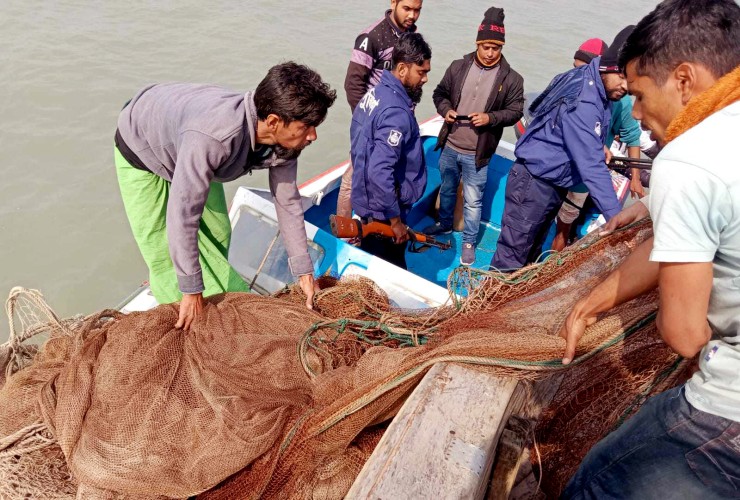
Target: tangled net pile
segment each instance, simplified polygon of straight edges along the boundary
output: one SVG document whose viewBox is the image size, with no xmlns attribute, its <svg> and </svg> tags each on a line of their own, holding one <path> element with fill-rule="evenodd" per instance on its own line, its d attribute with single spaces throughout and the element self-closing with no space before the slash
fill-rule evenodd
<svg viewBox="0 0 740 500">
<path fill-rule="evenodd" d="M 126 315 L 107 310 L 88 317 L 60 321 L 34 291 L 14 290 L 8 303 L 12 339 L 0 351 L 0 498 L 178 498 L 232 499 L 241 498 L 342 498 L 378 442 L 387 423 L 429 368 L 440 360 L 472 364 L 502 375 L 533 380 L 564 374 L 563 383 L 537 427 L 544 490 L 556 496 L 590 446 L 637 408 L 645 397 L 675 383 L 685 364 L 658 339 L 653 320 L 657 305 L 655 291 L 604 314 L 583 336 L 575 362 L 565 370 L 560 362 L 565 342 L 556 335 L 572 304 L 611 272 L 637 244 L 651 235 L 648 220 L 603 239 L 590 236 L 565 252 L 510 276 L 460 269 L 450 277 L 451 292 L 466 290 L 468 297 L 439 308 L 415 311 L 395 309 L 381 290 L 365 278 L 324 279 L 314 312 L 305 309 L 299 288 L 290 288 L 274 297 L 230 293 L 210 298 L 202 317 L 187 334 L 174 328 L 178 307 L 168 304 L 147 312 Z M 26 340 L 41 332 L 49 337 L 42 347 L 28 346 Z"/>
</svg>

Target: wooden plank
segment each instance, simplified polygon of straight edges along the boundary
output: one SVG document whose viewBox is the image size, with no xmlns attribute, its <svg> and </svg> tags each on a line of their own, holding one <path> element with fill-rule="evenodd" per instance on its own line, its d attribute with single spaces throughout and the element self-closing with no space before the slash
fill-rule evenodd
<svg viewBox="0 0 740 500">
<path fill-rule="evenodd" d="M 528 396 L 526 402 L 519 411 L 515 414 L 521 418 L 535 421 L 539 420 L 542 413 L 549 405 L 552 400 L 559 389 L 565 375 L 562 373 L 556 373 L 545 379 L 533 383 L 530 391 L 528 391 Z"/>
<path fill-rule="evenodd" d="M 538 487 L 538 481 L 534 473 L 527 446 L 531 445 L 531 438 L 534 428 L 542 413 L 550 403 L 558 390 L 565 374 L 555 374 L 548 378 L 533 384 L 525 403 L 509 421 L 516 420 L 518 424 L 514 426 L 524 443 L 520 455 L 512 469 L 507 474 L 507 482 L 502 484 L 499 470 L 494 471 L 489 492 L 489 500 L 495 494 L 499 498 L 508 498 L 512 500 L 538 500 L 545 497 Z M 508 463 L 514 463 L 513 458 L 507 456 Z M 512 485 L 508 481 L 512 474 L 514 478 Z"/>
<path fill-rule="evenodd" d="M 529 435 L 530 423 L 513 415 L 509 420 L 499 440 L 494 463 L 491 483 L 486 500 L 507 500 L 514 485 L 524 457 L 524 452 Z"/>
<path fill-rule="evenodd" d="M 497 442 L 512 411 L 523 403 L 525 395 L 517 380 L 498 377 L 480 369 L 452 363 L 439 363 L 431 369 L 405 403 L 391 424 L 345 498 L 374 500 L 482 498 L 487 488 Z"/>
</svg>

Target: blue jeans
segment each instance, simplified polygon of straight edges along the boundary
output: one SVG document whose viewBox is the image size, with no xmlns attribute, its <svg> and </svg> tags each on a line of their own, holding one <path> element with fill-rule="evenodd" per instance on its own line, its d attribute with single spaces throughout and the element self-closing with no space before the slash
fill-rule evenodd
<svg viewBox="0 0 740 500">
<path fill-rule="evenodd" d="M 561 498 L 570 499 L 611 499 L 615 498 L 636 499 L 717 499 L 740 498 L 740 423 L 700 411 L 689 404 L 683 393 L 683 387 L 679 387 L 650 398 L 637 413 L 623 425 L 596 444 L 586 456 L 577 472 L 568 484 Z"/>
<path fill-rule="evenodd" d="M 440 192 L 439 223 L 445 227 L 452 227 L 457 195 L 457 191 L 461 176 L 463 183 L 464 213 L 464 220 L 463 243 L 468 243 L 476 245 L 481 217 L 483 194 L 487 182 L 488 165 L 476 169 L 474 154 L 465 154 L 459 153 L 449 147 L 445 147 L 440 155 L 439 165 L 442 182 Z"/>
</svg>

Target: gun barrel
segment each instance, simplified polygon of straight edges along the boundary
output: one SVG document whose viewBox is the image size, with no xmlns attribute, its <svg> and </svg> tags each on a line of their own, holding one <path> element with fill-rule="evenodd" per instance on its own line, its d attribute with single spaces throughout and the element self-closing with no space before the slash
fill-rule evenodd
<svg viewBox="0 0 740 500">
<path fill-rule="evenodd" d="M 617 169 L 634 168 L 644 170 L 650 170 L 652 167 L 652 160 L 648 160 L 625 157 L 613 157 L 608 164 L 609 169 Z"/>
<path fill-rule="evenodd" d="M 410 230 L 411 236 L 412 241 L 436 247 L 445 250 L 451 248 L 451 243 L 449 242 L 438 241 L 434 237 L 420 233 L 415 232 Z"/>
</svg>

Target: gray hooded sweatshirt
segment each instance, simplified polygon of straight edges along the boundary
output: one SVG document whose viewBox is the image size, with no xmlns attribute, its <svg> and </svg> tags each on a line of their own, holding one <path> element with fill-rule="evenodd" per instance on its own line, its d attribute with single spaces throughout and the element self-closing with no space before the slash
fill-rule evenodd
<svg viewBox="0 0 740 500">
<path fill-rule="evenodd" d="M 279 226 L 289 258 L 289 266 L 294 277 L 313 273 L 313 265 L 308 252 L 302 205 L 296 182 L 297 160 L 279 160 L 270 147 L 256 144 L 257 115 L 252 93 L 243 94 L 214 86 L 174 83 L 153 85 L 140 91 L 120 113 L 118 127 L 119 148 L 124 157 L 136 166 L 143 167 L 171 183 L 166 215 L 167 233 L 171 257 L 178 278 L 179 290 L 184 293 L 196 293 L 204 291 L 197 239 L 200 220 L 212 181 L 223 182 L 231 181 L 256 169 L 269 168 L 269 184 L 275 203 Z"/>
</svg>

